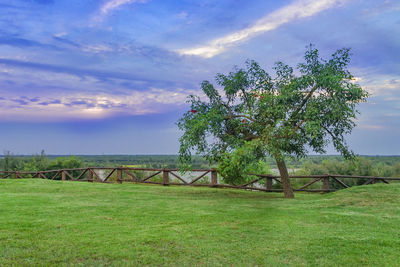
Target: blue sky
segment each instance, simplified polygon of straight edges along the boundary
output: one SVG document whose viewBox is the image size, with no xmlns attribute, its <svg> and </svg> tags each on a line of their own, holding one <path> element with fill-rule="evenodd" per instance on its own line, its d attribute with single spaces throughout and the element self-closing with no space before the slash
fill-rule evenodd
<svg viewBox="0 0 400 267">
<path fill-rule="evenodd" d="M 400 153 L 400 1 L 391 0 L 285 0 L 277 1 L 255 0 L 250 1 L 234 0 L 84 0 L 0 0 L 0 150 L 22 154 L 36 153 L 43 149 L 50 154 L 177 154 L 180 133 L 175 124 L 187 108 L 185 101 L 188 94 L 199 94 L 199 85 L 202 80 L 212 80 L 217 72 L 229 72 L 236 65 L 241 66 L 246 59 L 254 59 L 269 71 L 277 60 L 296 66 L 302 59 L 306 45 L 314 43 L 325 58 L 339 48 L 351 46 L 353 55 L 350 69 L 362 86 L 371 93 L 370 99 L 359 107 L 361 114 L 353 133 L 347 140 L 356 153 L 374 155 L 391 155 Z"/>
</svg>

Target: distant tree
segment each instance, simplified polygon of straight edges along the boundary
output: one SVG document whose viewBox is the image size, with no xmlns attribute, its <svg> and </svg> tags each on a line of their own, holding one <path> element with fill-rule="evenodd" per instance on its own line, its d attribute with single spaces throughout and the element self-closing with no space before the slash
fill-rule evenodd
<svg viewBox="0 0 400 267">
<path fill-rule="evenodd" d="M 74 156 L 71 156 L 67 158 L 66 157 L 62 157 L 58 158 L 50 163 L 47 167 L 47 168 L 51 170 L 60 169 L 69 169 L 80 168 L 83 166 L 83 162 L 81 159 Z M 80 172 L 78 171 L 71 171 L 70 173 L 73 177 L 77 177 L 78 176 Z"/>
<path fill-rule="evenodd" d="M 10 170 L 10 151 L 6 151 L 4 154 L 3 164 L 1 165 L 3 165 L 2 168 L 3 170 L 8 171 Z"/>
<path fill-rule="evenodd" d="M 47 160 L 46 155 L 44 150 L 42 148 L 41 153 L 39 159 L 39 170 L 44 170 L 47 166 Z"/>
<path fill-rule="evenodd" d="M 46 156 L 44 150 L 42 150 L 40 154 L 41 155 L 34 155 L 31 157 L 24 157 L 23 160 L 23 169 L 21 170 L 30 172 L 33 171 L 42 171 L 47 169 L 48 165 L 47 157 Z"/>
<path fill-rule="evenodd" d="M 72 156 L 67 158 L 65 157 L 60 157 L 50 163 L 47 167 L 49 169 L 66 169 L 81 168 L 83 164 L 82 160 L 76 157 Z"/>
<path fill-rule="evenodd" d="M 11 151 L 6 151 L 4 154 L 4 158 L 2 162 L 2 169 L 6 171 L 14 171 L 23 169 L 23 161 L 22 161 L 17 157 L 10 152 Z"/>
<path fill-rule="evenodd" d="M 356 104 L 366 100 L 367 92 L 354 82 L 353 76 L 347 69 L 350 59 L 350 48 L 338 49 L 329 60 L 321 59 L 317 50 L 311 44 L 305 54 L 305 62 L 298 65 L 297 76 L 291 67 L 280 62 L 275 65 L 276 76 L 273 78 L 254 61 L 247 61 L 245 69 L 236 69 L 228 74 L 217 74 L 216 78 L 217 84 L 223 88 L 223 96 L 209 81 L 202 81 L 201 88 L 208 100 L 204 101 L 198 96 L 191 95 L 188 101 L 192 107 L 178 122 L 178 126 L 184 132 L 180 140 L 180 162 L 182 167 L 189 168 L 193 150 L 209 159 L 223 164 L 227 168 L 236 169 L 238 179 L 241 179 L 244 169 L 239 169 L 227 162 L 242 162 L 246 164 L 262 160 L 268 155 L 275 158 L 280 174 L 285 197 L 290 198 L 294 197 L 284 158 L 290 157 L 301 158 L 307 155 L 307 148 L 319 153 L 325 153 L 325 147 L 331 140 L 336 149 L 347 159 L 352 158 L 353 153 L 346 144 L 344 136 L 352 131 L 357 113 Z"/>
</svg>

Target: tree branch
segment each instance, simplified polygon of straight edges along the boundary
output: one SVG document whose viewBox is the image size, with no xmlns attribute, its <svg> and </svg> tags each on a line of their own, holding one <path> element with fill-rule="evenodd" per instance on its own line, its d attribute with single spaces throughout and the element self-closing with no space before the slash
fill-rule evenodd
<svg viewBox="0 0 400 267">
<path fill-rule="evenodd" d="M 259 139 L 260 137 L 251 133 L 248 133 L 244 138 L 245 141 L 251 141 L 249 140 Z"/>
<path fill-rule="evenodd" d="M 293 112 L 288 120 L 289 121 L 293 118 L 298 115 L 298 114 L 303 108 L 307 103 L 308 101 L 312 96 L 315 91 L 319 88 L 318 86 L 314 86 L 308 93 L 305 99 L 303 99 L 303 100 L 299 107 Z"/>
<path fill-rule="evenodd" d="M 224 105 L 225 107 L 226 105 L 228 110 L 229 116 L 223 118 L 226 120 L 228 119 L 239 118 L 245 118 L 253 122 L 257 122 L 256 120 L 249 116 L 245 115 L 234 115 L 229 107 L 225 104 Z"/>
<path fill-rule="evenodd" d="M 220 103 L 223 105 L 227 108 L 229 115 L 230 118 L 233 118 L 233 113 L 229 105 L 225 103 Z"/>
<path fill-rule="evenodd" d="M 249 116 L 245 115 L 233 115 L 232 118 L 245 118 L 253 122 L 255 122 L 257 121 Z"/>
<path fill-rule="evenodd" d="M 322 128 L 326 130 L 331 137 L 336 140 L 339 138 L 333 134 L 328 128 L 322 125 L 321 126 Z"/>
<path fill-rule="evenodd" d="M 304 119 L 301 121 L 295 126 L 294 131 L 295 133 L 303 124 L 304 123 L 308 120 L 306 119 Z"/>
<path fill-rule="evenodd" d="M 250 113 L 252 113 L 252 109 L 249 102 L 246 91 L 243 89 L 242 90 L 242 91 L 245 101 Z"/>
</svg>

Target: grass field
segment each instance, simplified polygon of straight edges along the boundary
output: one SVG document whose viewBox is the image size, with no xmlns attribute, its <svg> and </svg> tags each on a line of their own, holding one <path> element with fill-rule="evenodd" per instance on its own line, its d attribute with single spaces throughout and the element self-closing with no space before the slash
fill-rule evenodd
<svg viewBox="0 0 400 267">
<path fill-rule="evenodd" d="M 0 180 L 0 266 L 46 266 L 50 265 L 95 266 L 165 265 L 180 266 L 280 266 L 284 265 L 301 266 L 395 266 L 400 264 L 400 184 L 388 185 L 380 184 L 357 187 L 328 194 L 297 194 L 294 200 L 283 199 L 281 194 L 221 189 L 127 184 L 106 184 L 25 179 L 21 180 Z"/>
</svg>

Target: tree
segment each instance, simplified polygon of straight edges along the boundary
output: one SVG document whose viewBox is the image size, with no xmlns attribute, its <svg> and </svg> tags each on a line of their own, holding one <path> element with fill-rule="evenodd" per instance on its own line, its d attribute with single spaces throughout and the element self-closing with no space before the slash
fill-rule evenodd
<svg viewBox="0 0 400 267">
<path fill-rule="evenodd" d="M 279 170 L 285 197 L 290 198 L 294 197 L 284 158 L 291 157 L 300 158 L 306 156 L 309 150 L 324 154 L 326 146 L 331 140 L 336 150 L 347 159 L 355 157 L 345 141 L 345 135 L 350 134 L 355 124 L 354 120 L 358 112 L 356 108 L 357 104 L 366 100 L 368 94 L 355 82 L 354 78 L 347 68 L 350 61 L 350 49 L 346 48 L 337 50 L 328 61 L 320 58 L 318 50 L 311 44 L 306 51 L 303 63 L 297 66 L 297 76 L 292 67 L 278 61 L 274 68 L 276 74 L 274 79 L 254 61 L 247 61 L 245 69 L 236 68 L 227 75 L 217 73 L 216 82 L 223 90 L 217 90 L 209 81 L 202 81 L 201 88 L 208 101 L 203 101 L 199 96 L 191 95 L 188 101 L 192 107 L 178 122 L 178 127 L 184 132 L 180 139 L 179 159 L 182 167 L 190 166 L 192 150 L 212 161 L 221 162 L 232 160 L 242 149 L 250 153 L 243 153 L 243 160 L 260 160 L 269 155 L 275 159 Z"/>
<path fill-rule="evenodd" d="M 72 169 L 81 168 L 83 165 L 82 159 L 74 156 L 69 156 L 71 157 L 59 157 L 48 164 L 47 169 L 51 170 L 68 169 Z M 70 171 L 70 174 L 74 177 L 78 177 L 80 173 L 80 171 L 76 170 L 74 171 Z"/>
<path fill-rule="evenodd" d="M 17 157 L 10 152 L 11 151 L 6 151 L 4 154 L 4 159 L 2 163 L 2 169 L 5 171 L 12 171 L 19 170 L 23 168 L 23 161 L 22 161 Z"/>
</svg>

